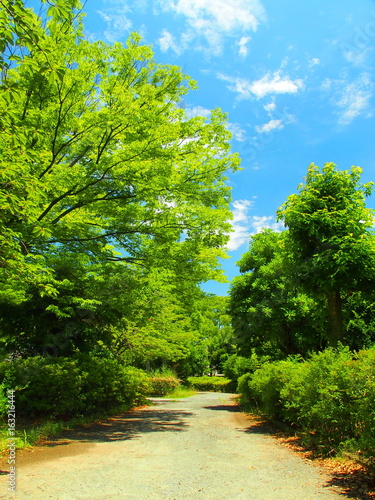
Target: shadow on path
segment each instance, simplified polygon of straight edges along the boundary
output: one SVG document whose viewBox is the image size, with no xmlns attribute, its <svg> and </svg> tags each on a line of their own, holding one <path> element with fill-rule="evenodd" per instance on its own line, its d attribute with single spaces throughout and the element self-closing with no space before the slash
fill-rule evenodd
<svg viewBox="0 0 375 500">
<path fill-rule="evenodd" d="M 240 411 L 238 407 L 238 406 L 227 404 L 229 405 L 219 405 L 205 406 L 202 408 L 216 411 L 218 411 L 239 412 Z"/>
<path fill-rule="evenodd" d="M 83 442 L 108 442 L 129 440 L 138 437 L 141 433 L 160 432 L 177 432 L 186 431 L 189 426 L 186 419 L 194 414 L 186 411 L 155 409 L 139 409 L 136 411 L 131 411 L 124 414 L 110 418 L 103 422 L 80 428 L 63 431 L 56 441 L 48 443 L 47 446 L 57 446 L 61 445 L 60 440 L 73 440 Z"/>
</svg>

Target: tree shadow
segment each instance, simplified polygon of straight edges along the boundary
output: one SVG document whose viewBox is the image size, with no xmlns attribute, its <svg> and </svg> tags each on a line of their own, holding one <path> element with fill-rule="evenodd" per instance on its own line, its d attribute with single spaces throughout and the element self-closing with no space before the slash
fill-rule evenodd
<svg viewBox="0 0 375 500">
<path fill-rule="evenodd" d="M 269 421 L 259 416 L 252 415 L 250 421 L 251 425 L 246 428 L 237 430 L 247 434 L 258 434 L 267 435 L 273 437 L 293 451 L 295 453 L 302 455 L 304 459 L 314 462 L 319 461 L 325 473 L 329 478 L 325 484 L 325 488 L 340 488 L 339 494 L 346 498 L 358 500 L 374 500 L 375 496 L 375 475 L 374 471 L 359 464 L 340 468 L 340 464 L 336 463 L 331 465 L 326 461 L 322 460 L 321 455 L 312 448 L 309 448 L 304 445 L 301 437 L 297 435 L 294 429 L 281 422 Z"/>
<path fill-rule="evenodd" d="M 240 411 L 238 407 L 234 405 L 229 404 L 227 405 L 219 405 L 205 406 L 202 408 L 216 411 L 218 411 L 239 412 Z"/>
<path fill-rule="evenodd" d="M 329 487 L 338 487 L 344 491 L 341 494 L 347 498 L 351 498 L 357 500 L 374 500 L 375 496 L 375 478 L 374 474 L 367 470 L 363 469 L 350 472 L 347 471 L 331 473 L 331 478 L 326 485 Z"/>
<path fill-rule="evenodd" d="M 65 444 L 69 444 L 69 441 L 76 441 L 90 443 L 98 443 L 120 441 L 135 439 L 144 433 L 159 432 L 180 432 L 187 431 L 189 425 L 186 420 L 194 414 L 186 411 L 174 410 L 166 410 L 155 408 L 146 408 L 128 412 L 124 414 L 112 417 L 102 422 L 63 431 L 56 440 L 46 443 L 46 446 L 60 446 Z"/>
</svg>

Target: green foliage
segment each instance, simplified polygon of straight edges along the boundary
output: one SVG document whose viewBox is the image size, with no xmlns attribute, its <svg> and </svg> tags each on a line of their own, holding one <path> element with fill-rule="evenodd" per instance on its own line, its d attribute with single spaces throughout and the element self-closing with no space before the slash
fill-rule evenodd
<svg viewBox="0 0 375 500">
<path fill-rule="evenodd" d="M 148 377 L 145 372 L 133 367 L 124 367 L 114 360 L 89 356 L 80 356 L 73 358 L 50 358 L 33 357 L 12 361 L 5 375 L 3 383 L 4 390 L 11 388 L 16 390 L 16 402 L 18 415 L 23 416 L 47 415 L 64 417 L 84 414 L 88 414 L 105 409 L 118 407 L 124 404 L 131 405 L 144 402 L 150 386 Z"/>
<path fill-rule="evenodd" d="M 84 375 L 78 367 L 78 360 L 51 358 L 32 357 L 34 358 L 19 359 L 12 361 L 9 369 L 6 374 L 4 384 L 6 388 L 15 389 L 17 409 L 18 414 L 22 416 L 33 416 L 38 414 L 67 415 L 82 411 L 84 407 L 84 402 L 81 391 Z"/>
<path fill-rule="evenodd" d="M 283 414 L 283 405 L 281 399 L 281 391 L 289 378 L 293 376 L 294 371 L 298 369 L 297 359 L 270 363 L 266 363 L 258 370 L 254 373 L 248 385 L 251 396 L 257 403 L 260 408 L 268 415 L 277 419 L 281 418 Z"/>
<path fill-rule="evenodd" d="M 248 358 L 234 354 L 232 355 L 224 362 L 223 367 L 224 375 L 231 380 L 236 381 L 242 376 L 247 373 L 252 373 L 259 368 L 262 364 L 269 359 L 266 357 L 259 357 L 254 351 L 249 358 Z"/>
<path fill-rule="evenodd" d="M 193 388 L 187 387 L 183 385 L 180 385 L 174 389 L 172 393 L 167 394 L 167 397 L 173 399 L 177 399 L 190 397 L 195 396 L 196 392 Z"/>
<path fill-rule="evenodd" d="M 287 232 L 277 233 L 271 230 L 265 230 L 251 237 L 249 251 L 244 254 L 238 264 L 243 275 L 234 278 L 230 291 L 230 310 L 234 330 L 240 353 L 246 356 L 250 356 L 254 348 L 258 354 L 271 356 L 275 359 L 292 354 L 304 354 L 313 349 L 324 347 L 324 320 L 321 316 L 321 308 L 318 300 L 306 294 L 302 288 L 295 281 L 294 272 L 289 263 L 289 252 L 286 244 Z M 305 333 L 308 329 L 309 335 Z"/>
<path fill-rule="evenodd" d="M 173 392 L 173 391 L 179 387 L 180 383 L 179 379 L 175 376 L 164 376 L 161 375 L 157 376 L 152 376 L 150 379 L 151 386 L 150 395 L 153 396 L 163 396 Z"/>
<path fill-rule="evenodd" d="M 238 391 L 242 393 L 240 402 L 251 407 L 256 407 L 269 416 L 286 422 L 302 430 L 305 438 L 317 446 L 324 453 L 336 452 L 349 447 L 360 451 L 367 456 L 372 456 L 375 440 L 375 405 L 375 349 L 364 350 L 353 354 L 344 346 L 336 350 L 329 348 L 322 352 L 313 354 L 308 360 L 303 362 L 297 359 L 270 363 L 266 363 L 253 374 L 246 374 L 239 379 Z"/>
<path fill-rule="evenodd" d="M 375 279 L 375 264 L 374 253 L 375 243 L 373 227 L 374 211 L 365 207 L 365 201 L 372 191 L 374 183 L 360 184 L 362 170 L 358 167 L 352 167 L 347 171 L 339 171 L 333 163 L 326 163 L 322 169 L 313 164 L 310 165 L 306 178 L 306 183 L 299 186 L 299 193 L 289 196 L 286 202 L 278 211 L 278 216 L 288 228 L 288 243 L 296 274 L 306 290 L 311 293 L 325 294 L 328 316 L 330 321 L 329 338 L 331 346 L 336 346 L 338 341 L 343 341 L 344 333 L 342 314 L 342 291 L 372 290 Z"/>
<path fill-rule="evenodd" d="M 188 384 L 192 386 L 195 389 L 201 391 L 226 392 L 231 392 L 233 384 L 231 380 L 223 377 L 218 377 L 202 376 L 200 377 L 189 377 L 187 380 Z"/>
<path fill-rule="evenodd" d="M 139 34 L 133 33 L 125 44 L 107 44 L 102 41 L 91 42 L 85 36 L 81 3 L 76 0 L 59 0 L 38 15 L 21 0 L 13 1 L 0 0 L 0 47 L 2 71 L 0 86 L 0 339 L 3 353 L 17 352 L 24 356 L 50 356 L 67 357 L 89 352 L 142 367 L 183 361 L 199 341 L 200 332 L 191 319 L 195 301 L 201 299 L 199 284 L 210 279 L 224 280 L 218 262 L 230 232 L 230 188 L 226 182 L 226 171 L 238 169 L 240 159 L 230 151 L 230 134 L 227 129 L 227 116 L 218 108 L 208 117 L 190 118 L 181 105 L 185 95 L 196 88 L 196 83 L 177 66 L 158 64 L 150 47 L 143 45 Z M 33 3 L 36 12 L 46 1 Z"/>
</svg>

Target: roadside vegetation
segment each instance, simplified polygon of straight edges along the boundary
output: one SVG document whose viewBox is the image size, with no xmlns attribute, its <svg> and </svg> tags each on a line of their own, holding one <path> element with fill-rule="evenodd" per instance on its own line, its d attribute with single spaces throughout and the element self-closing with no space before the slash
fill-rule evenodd
<svg viewBox="0 0 375 500">
<path fill-rule="evenodd" d="M 373 182 L 361 183 L 361 167 L 340 170 L 332 163 L 309 166 L 304 181 L 276 213 L 286 228 L 280 232 L 266 229 L 250 237 L 249 249 L 238 262 L 239 275 L 232 280 L 229 298 L 203 293 L 201 284 L 210 280 L 225 281 L 219 264 L 229 240 L 231 191 L 226 174 L 239 169 L 240 159 L 231 152 L 227 115 L 217 108 L 208 117 L 190 117 L 183 105 L 185 97 L 197 84 L 178 67 L 158 64 L 137 33 L 133 33 L 125 45 L 91 41 L 85 37 L 82 6 L 78 0 L 59 0 L 50 5 L 41 0 L 37 14 L 22 1 L 0 0 L 0 108 L 0 355 L 0 414 L 6 428 L 9 405 L 6 391 L 14 390 L 17 419 L 17 442 L 21 447 L 58 432 L 61 427 L 146 403 L 149 396 L 182 397 L 203 391 L 240 391 L 243 405 L 291 426 L 322 455 L 350 454 L 371 465 L 375 446 L 375 261 L 374 210 L 367 208 L 366 201 L 373 191 Z"/>
</svg>

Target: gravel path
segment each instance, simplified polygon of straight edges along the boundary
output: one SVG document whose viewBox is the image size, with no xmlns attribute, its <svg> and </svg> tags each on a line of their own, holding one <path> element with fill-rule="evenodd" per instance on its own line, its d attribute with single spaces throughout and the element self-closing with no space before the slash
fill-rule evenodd
<svg viewBox="0 0 375 500">
<path fill-rule="evenodd" d="M 58 440 L 28 452 L 17 452 L 17 494 L 7 494 L 6 476 L 1 476 L 0 492 L 1 498 L 54 499 L 91 499 L 180 500 L 190 499 L 235 500 L 239 499 L 254 500 L 336 500 L 344 497 L 327 486 L 329 479 L 315 466 L 280 444 L 262 428 L 250 420 L 233 405 L 232 394 L 200 393 L 193 397 L 174 401 L 156 400 L 156 405 L 127 413 L 79 432 L 68 431 Z"/>
</svg>

